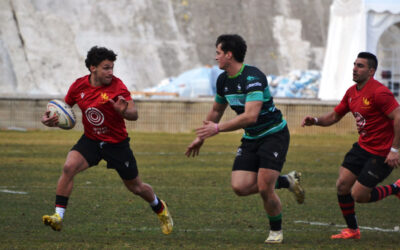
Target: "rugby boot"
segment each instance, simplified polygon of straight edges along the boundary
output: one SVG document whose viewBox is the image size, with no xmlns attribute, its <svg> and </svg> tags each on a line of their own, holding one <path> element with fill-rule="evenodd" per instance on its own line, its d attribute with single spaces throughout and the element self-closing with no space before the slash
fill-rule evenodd
<svg viewBox="0 0 400 250">
<path fill-rule="evenodd" d="M 305 196 L 305 192 L 303 188 L 301 187 L 300 182 L 301 172 L 293 171 L 292 171 L 286 175 L 288 179 L 289 185 L 289 190 L 294 194 L 296 201 L 300 204 L 304 203 Z"/>
<path fill-rule="evenodd" d="M 163 205 L 163 210 L 159 213 L 157 215 L 160 221 L 161 225 L 161 229 L 164 234 L 169 234 L 172 232 L 173 228 L 173 221 L 171 215 L 168 210 L 168 208 L 166 204 L 163 200 L 160 200 Z"/>
<path fill-rule="evenodd" d="M 360 239 L 361 237 L 360 231 L 357 227 L 357 229 L 344 228 L 339 234 L 332 235 L 331 238 L 332 239 Z"/>
<path fill-rule="evenodd" d="M 53 230 L 57 231 L 61 231 L 62 225 L 62 220 L 59 214 L 57 213 L 56 213 L 52 215 L 44 215 L 42 218 L 44 225 L 46 225 L 50 226 Z"/>
<path fill-rule="evenodd" d="M 279 244 L 283 242 L 283 234 L 282 230 L 278 231 L 274 231 L 270 230 L 268 238 L 265 241 L 266 244 Z"/>
</svg>

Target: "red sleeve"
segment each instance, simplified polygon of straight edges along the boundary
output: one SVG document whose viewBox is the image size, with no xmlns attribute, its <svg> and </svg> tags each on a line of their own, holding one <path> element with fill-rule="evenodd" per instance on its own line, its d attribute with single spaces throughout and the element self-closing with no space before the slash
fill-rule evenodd
<svg viewBox="0 0 400 250">
<path fill-rule="evenodd" d="M 335 112 L 342 116 L 343 116 L 348 112 L 350 111 L 348 103 L 348 100 L 349 90 L 348 90 L 341 101 L 334 109 Z"/>
<path fill-rule="evenodd" d="M 375 102 L 377 106 L 385 115 L 389 115 L 393 110 L 399 106 L 399 105 L 391 91 L 385 88 L 380 88 L 376 91 L 375 98 Z"/>
<path fill-rule="evenodd" d="M 122 95 L 127 101 L 132 100 L 131 95 L 131 94 L 128 90 L 126 86 L 123 84 L 122 83 L 123 87 L 121 90 L 122 91 Z"/>
<path fill-rule="evenodd" d="M 67 93 L 67 94 L 64 99 L 67 104 L 71 107 L 72 107 L 76 102 L 74 98 L 74 89 L 75 83 L 71 85 Z"/>
<path fill-rule="evenodd" d="M 128 101 L 132 100 L 131 95 L 131 94 L 128 90 L 126 86 L 120 79 L 116 78 L 118 83 L 117 87 L 118 91 L 117 93 L 119 93 L 115 96 L 114 101 L 116 101 L 118 97 L 118 95 L 124 96 L 122 97 L 126 98 L 124 99 Z"/>
</svg>

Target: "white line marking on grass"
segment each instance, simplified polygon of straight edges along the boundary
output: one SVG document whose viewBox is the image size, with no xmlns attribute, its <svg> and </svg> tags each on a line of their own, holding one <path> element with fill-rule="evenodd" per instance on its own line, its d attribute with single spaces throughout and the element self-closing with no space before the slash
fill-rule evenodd
<svg viewBox="0 0 400 250">
<path fill-rule="evenodd" d="M 225 232 L 229 231 L 242 232 L 264 232 L 269 231 L 266 229 L 248 228 L 242 229 L 244 228 L 228 228 L 230 229 L 222 228 L 206 228 L 200 229 L 178 228 L 174 228 L 175 233 L 176 232 L 206 232 L 204 233 L 211 232 Z M 397 233 L 400 232 L 399 227 L 400 226 L 395 226 L 394 229 L 384 229 L 376 227 L 370 227 L 360 226 L 360 229 L 365 230 L 377 231 L 384 232 L 393 232 Z M 298 221 L 294 221 L 294 223 L 299 223 L 311 225 L 325 226 L 346 227 L 346 225 L 333 225 L 328 223 L 316 222 Z M 140 227 L 138 228 L 130 228 L 131 231 L 143 232 L 150 231 L 160 231 L 160 227 Z M 304 231 L 304 229 L 300 230 L 292 229 L 284 229 L 284 231 Z"/>
<path fill-rule="evenodd" d="M 360 229 L 375 231 L 386 232 L 400 232 L 400 227 L 398 226 L 396 226 L 392 229 L 385 229 L 377 227 L 373 227 L 359 226 Z M 321 226 L 333 226 L 338 227 L 345 228 L 348 226 L 346 225 L 340 225 L 328 223 L 320 222 L 299 221 L 298 221 L 294 221 L 294 223 L 297 223 Z"/>
<path fill-rule="evenodd" d="M 19 191 L 14 191 L 6 189 L 0 189 L 0 192 L 6 193 L 19 194 L 29 194 L 27 192 Z"/>
<path fill-rule="evenodd" d="M 214 228 L 192 229 L 180 229 L 174 228 L 173 232 L 174 231 L 185 232 L 218 232 L 237 231 L 257 232 L 264 232 L 267 230 L 263 229 L 246 229 L 236 228 L 238 229 L 230 228 L 231 229 L 222 228 L 218 229 Z M 144 231 L 158 231 L 162 230 L 158 227 L 142 227 L 138 228 L 130 228 L 130 230 L 135 231 L 139 231 L 137 232 Z"/>
<path fill-rule="evenodd" d="M 165 156 L 178 155 L 180 156 L 185 155 L 181 152 L 146 152 L 134 151 L 134 155 L 167 155 Z M 202 155 L 234 155 L 236 154 L 236 150 L 235 152 L 202 152 Z"/>
</svg>

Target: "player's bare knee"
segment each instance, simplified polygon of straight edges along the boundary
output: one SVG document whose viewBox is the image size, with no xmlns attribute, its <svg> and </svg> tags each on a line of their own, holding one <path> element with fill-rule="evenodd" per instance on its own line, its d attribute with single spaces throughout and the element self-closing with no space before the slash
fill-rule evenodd
<svg viewBox="0 0 400 250">
<path fill-rule="evenodd" d="M 77 172 L 77 166 L 72 164 L 65 163 L 63 169 L 63 175 L 69 177 L 73 177 Z"/>
<path fill-rule="evenodd" d="M 259 193 L 262 198 L 264 201 L 268 201 L 270 199 L 271 195 L 269 190 L 265 189 L 259 189 Z"/>
<path fill-rule="evenodd" d="M 248 192 L 245 187 L 244 187 L 240 185 L 236 185 L 232 184 L 232 189 L 237 196 L 245 196 L 249 193 Z"/>
<path fill-rule="evenodd" d="M 336 185 L 337 193 L 341 195 L 350 193 L 351 188 L 352 187 L 345 182 L 340 180 L 337 180 Z"/>
</svg>

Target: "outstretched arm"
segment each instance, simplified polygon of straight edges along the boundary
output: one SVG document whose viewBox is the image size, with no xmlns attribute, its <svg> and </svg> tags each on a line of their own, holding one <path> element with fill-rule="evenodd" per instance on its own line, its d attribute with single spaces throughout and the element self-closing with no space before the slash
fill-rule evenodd
<svg viewBox="0 0 400 250">
<path fill-rule="evenodd" d="M 307 126 L 317 125 L 320 126 L 328 126 L 332 125 L 336 123 L 342 119 L 343 115 L 340 115 L 334 111 L 331 112 L 326 114 L 319 117 L 306 116 L 303 120 L 301 125 L 302 127 Z"/>
<path fill-rule="evenodd" d="M 220 120 L 227 106 L 227 104 L 222 104 L 215 102 L 214 102 L 213 106 L 209 112 L 206 117 L 206 121 L 204 122 L 210 122 L 208 121 L 214 122 L 214 124 L 218 123 Z M 205 140 L 197 136 L 193 141 L 187 148 L 185 154 L 188 157 L 192 156 L 194 157 L 198 155 L 201 147 Z M 216 128 L 214 125 L 213 131 L 216 132 Z"/>
<path fill-rule="evenodd" d="M 192 156 L 193 157 L 197 156 L 199 153 L 200 149 L 204 142 L 204 140 L 203 140 L 198 137 L 196 137 L 194 141 L 187 147 L 185 154 L 188 157 Z"/>
<path fill-rule="evenodd" d="M 218 123 L 223 115 L 225 110 L 227 106 L 227 104 L 222 104 L 215 102 L 214 102 L 212 107 L 210 111 L 209 112 L 206 117 L 206 121 L 211 121 L 215 123 Z"/>
<path fill-rule="evenodd" d="M 390 166 L 396 168 L 400 163 L 400 156 L 398 151 L 400 146 L 400 107 L 395 108 L 392 112 L 387 116 L 394 121 L 394 137 L 391 149 L 385 160 L 385 164 L 386 163 Z"/>
<path fill-rule="evenodd" d="M 262 101 L 252 101 L 250 102 L 246 102 L 245 107 L 245 112 L 239 115 L 232 119 L 225 122 L 218 123 L 219 119 L 217 120 L 208 120 L 203 122 L 203 126 L 196 130 L 197 134 L 201 139 L 205 139 L 214 135 L 220 132 L 225 132 L 232 131 L 246 127 L 257 122 L 258 117 L 262 106 Z"/>
</svg>

